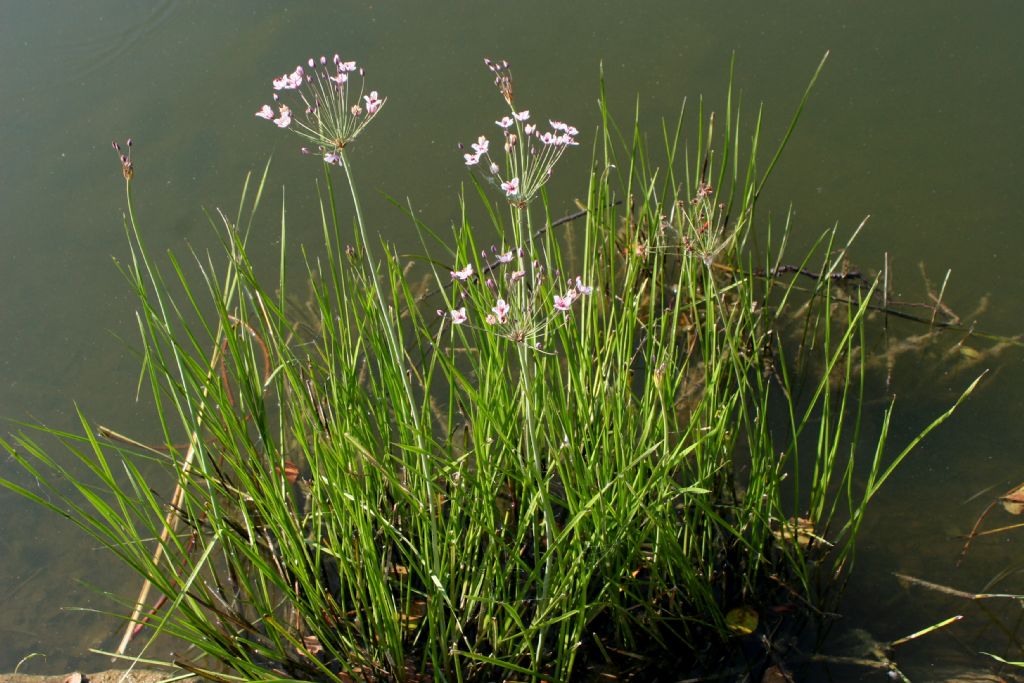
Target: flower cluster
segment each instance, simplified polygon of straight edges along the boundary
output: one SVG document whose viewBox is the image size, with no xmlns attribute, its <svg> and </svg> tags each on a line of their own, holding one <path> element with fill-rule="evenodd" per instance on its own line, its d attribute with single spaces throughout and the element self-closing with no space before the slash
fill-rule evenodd
<svg viewBox="0 0 1024 683">
<path fill-rule="evenodd" d="M 575 127 L 559 121 L 549 120 L 550 130 L 541 132 L 537 124 L 532 122 L 530 110 L 516 110 L 513 97 L 511 73 L 507 61 L 495 62 L 485 59 L 485 63 L 495 76 L 495 84 L 511 110 L 510 115 L 505 115 L 494 122 L 501 131 L 505 170 L 490 154 L 490 141 L 483 134 L 471 145 L 472 153 L 464 153 L 464 159 L 467 166 L 480 168 L 496 184 L 503 190 L 509 201 L 518 206 L 526 206 L 536 195 L 550 177 L 554 167 L 566 149 L 577 144 L 575 137 L 579 132 Z"/>
<path fill-rule="evenodd" d="M 688 199 L 679 199 L 675 202 L 669 215 L 662 217 L 659 235 L 663 239 L 675 241 L 663 247 L 685 256 L 699 258 L 708 267 L 712 266 L 719 253 L 733 245 L 733 240 L 727 233 L 726 204 L 716 201 L 713 187 L 702 180 L 696 187 L 694 196 Z"/>
<path fill-rule="evenodd" d="M 365 94 L 363 81 L 364 71 L 352 61 L 343 61 L 336 53 L 331 60 L 324 56 L 308 59 L 306 68 L 299 64 L 292 72 L 272 79 L 274 107 L 265 103 L 255 115 L 272 122 L 280 128 L 288 128 L 313 144 L 326 162 L 341 165 L 341 150 L 356 138 L 382 108 L 386 100 L 375 91 Z M 283 97 L 291 97 L 293 106 L 302 113 L 296 114 L 288 103 L 283 101 Z M 358 88 L 353 84 L 356 74 L 359 78 Z M 310 149 L 303 147 L 303 153 L 309 153 Z"/>
<path fill-rule="evenodd" d="M 123 153 L 121 145 L 116 141 L 112 141 L 112 147 L 119 156 L 122 167 L 122 174 L 126 181 L 130 181 L 134 173 L 134 167 L 131 158 L 132 139 L 128 138 L 126 142 L 127 153 Z"/>
<path fill-rule="evenodd" d="M 585 284 L 580 276 L 567 280 L 568 289 L 563 293 L 554 293 L 554 287 L 545 285 L 544 267 L 537 261 L 529 262 L 523 248 L 514 248 L 503 251 L 492 245 L 491 252 L 481 251 L 481 259 L 491 259 L 480 275 L 483 281 L 484 288 L 471 290 L 470 286 L 476 273 L 472 263 L 449 273 L 459 292 L 460 303 L 468 299 L 481 311 L 486 326 L 516 342 L 533 341 L 548 324 L 562 321 L 579 298 L 593 293 L 593 287 Z M 448 311 L 438 310 L 438 315 L 449 318 L 454 325 L 462 325 L 471 319 L 465 305 Z M 527 286 L 527 268 L 532 274 L 532 284 Z"/>
<path fill-rule="evenodd" d="M 591 294 L 593 290 L 592 286 L 588 286 L 583 283 L 581 277 L 577 276 L 574 280 L 569 280 L 570 287 L 564 295 L 555 294 L 553 298 L 554 302 L 553 306 L 554 310 L 564 313 L 568 313 L 574 301 L 582 295 L 587 295 Z"/>
</svg>

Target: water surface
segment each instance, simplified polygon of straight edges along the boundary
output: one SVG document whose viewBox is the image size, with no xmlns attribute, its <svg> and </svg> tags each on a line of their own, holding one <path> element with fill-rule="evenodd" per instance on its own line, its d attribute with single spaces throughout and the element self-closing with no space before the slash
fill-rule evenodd
<svg viewBox="0 0 1024 683">
<path fill-rule="evenodd" d="M 370 85 L 389 97 L 387 109 L 353 151 L 369 212 L 379 231 L 402 246 L 417 247 L 409 223 L 384 197 L 409 198 L 422 221 L 443 230 L 458 213 L 457 192 L 467 178 L 455 143 L 475 139 L 503 110 L 481 58 L 507 58 L 514 67 L 518 98 L 538 116 L 571 121 L 589 138 L 597 123 L 597 82 L 601 64 L 615 112 L 626 122 L 638 101 L 655 143 L 659 118 L 675 116 L 685 96 L 720 109 L 729 62 L 735 53 L 737 86 L 749 115 L 764 101 L 767 140 L 778 139 L 814 67 L 828 49 L 832 55 L 796 134 L 763 204 L 779 217 L 791 203 L 801 245 L 836 223 L 848 233 L 868 214 L 872 217 L 854 252 L 862 267 L 879 270 L 888 251 L 897 291 L 910 298 L 925 298 L 917 263 L 924 261 L 936 281 L 952 268 L 947 300 L 958 312 L 972 311 L 983 294 L 993 294 L 978 327 L 1007 335 L 1024 329 L 1022 204 L 1019 199 L 1023 57 L 1016 44 L 1024 6 L 1011 0 L 972 4 L 950 1 L 787 3 L 785 8 L 747 0 L 724 3 L 655 0 L 496 4 L 479 2 L 289 3 L 117 2 L 72 2 L 0 3 L 0 62 L 6 66 L 0 137 L 0 293 L 0 416 L 75 429 L 77 404 L 92 420 L 138 436 L 155 427 L 144 403 L 135 403 L 134 301 L 111 259 L 126 256 L 121 219 L 124 186 L 109 140 L 134 137 L 138 212 L 152 250 L 203 248 L 215 244 L 201 207 L 235 207 L 244 175 L 273 156 L 268 204 L 256 240 L 265 240 L 264 266 L 275 264 L 277 205 L 285 184 L 293 242 L 317 242 L 313 184 L 320 168 L 297 154 L 294 141 L 251 115 L 269 97 L 269 80 L 312 54 L 339 52 L 366 65 Z M 900 587 L 891 572 L 900 571 L 975 592 L 1006 569 L 999 592 L 1023 592 L 1016 532 L 980 540 L 965 565 L 955 568 L 958 539 L 991 497 L 1024 480 L 1020 459 L 1022 354 L 1014 350 L 983 365 L 993 369 L 983 388 L 937 436 L 926 441 L 878 499 L 865 528 L 841 631 L 862 627 L 884 642 L 958 613 L 968 614 L 956 627 L 900 648 L 907 674 L 928 678 L 939 652 L 967 656 L 984 648 L 1020 658 L 1015 642 L 985 615 L 954 599 Z M 0 493 L 0 670 L 11 670 L 26 654 L 43 652 L 24 669 L 39 672 L 98 666 L 80 654 L 88 647 L 114 647 L 117 623 L 87 610 L 112 608 L 88 584 L 132 597 L 138 582 L 70 525 L 6 493 Z M 945 407 L 972 376 L 947 362 L 907 359 L 892 369 L 898 424 L 892 443 L 901 444 Z M 573 209 L 589 163 L 585 145 L 563 161 L 551 189 L 554 214 Z M 1 473 L 31 485 L 6 461 Z"/>
</svg>

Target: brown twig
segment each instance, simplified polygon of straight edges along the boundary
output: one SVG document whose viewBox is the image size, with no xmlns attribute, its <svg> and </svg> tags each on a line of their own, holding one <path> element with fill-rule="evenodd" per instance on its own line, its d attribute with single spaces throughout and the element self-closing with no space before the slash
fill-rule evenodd
<svg viewBox="0 0 1024 683">
<path fill-rule="evenodd" d="M 201 409 L 197 417 L 196 428 L 191 435 L 187 452 L 183 461 L 180 480 L 174 491 L 158 544 L 151 561 L 154 567 L 159 565 L 164 553 L 164 547 L 172 534 L 176 532 L 184 495 L 183 483 L 189 476 L 200 441 L 199 435 L 204 415 Z M 162 596 L 144 617 L 142 612 L 153 583 L 147 578 L 143 583 L 133 612 L 115 654 L 122 655 L 133 638 L 166 601 L 166 596 Z M 225 337 L 215 348 L 210 360 L 207 376 L 207 380 L 211 379 L 219 366 L 225 391 L 232 404 L 226 366 L 224 359 L 229 348 Z M 270 377 L 271 371 L 269 351 L 264 341 L 255 329 L 247 323 L 232 315 L 227 315 L 232 326 L 243 326 L 256 341 L 263 355 L 264 367 L 264 383 Z M 137 447 L 153 451 L 157 450 L 104 427 L 99 427 L 100 435 L 123 441 Z M 203 400 L 208 395 L 209 389 L 205 384 L 202 393 Z"/>
<path fill-rule="evenodd" d="M 975 523 L 967 537 L 958 557 L 956 564 L 958 567 L 965 558 L 971 544 L 978 534 L 978 530 L 986 517 L 998 502 L 998 498 L 989 504 L 977 519 Z"/>
<path fill-rule="evenodd" d="M 152 566 L 157 567 L 164 554 L 164 548 L 170 537 L 177 529 L 179 518 L 177 510 L 181 507 L 184 496 L 183 483 L 189 475 L 200 443 L 200 430 L 204 416 L 202 408 L 197 415 L 196 426 L 190 437 L 190 444 L 182 465 L 181 476 L 172 496 L 169 510 L 164 520 L 164 528 L 151 561 Z M 136 600 L 136 605 L 123 636 L 115 652 L 116 655 L 123 655 L 135 632 L 136 626 L 140 623 L 140 619 L 152 585 L 151 579 L 146 578 Z M 208 381 L 216 371 L 217 366 L 221 361 L 221 346 L 218 342 L 212 354 L 207 373 Z M 209 390 L 206 383 L 201 394 L 205 400 Z"/>
<path fill-rule="evenodd" d="M 892 574 L 904 582 L 937 592 L 973 601 L 977 600 L 992 599 L 1018 599 L 1022 596 L 1010 594 L 984 593 L 972 593 L 935 583 L 897 572 Z"/>
</svg>

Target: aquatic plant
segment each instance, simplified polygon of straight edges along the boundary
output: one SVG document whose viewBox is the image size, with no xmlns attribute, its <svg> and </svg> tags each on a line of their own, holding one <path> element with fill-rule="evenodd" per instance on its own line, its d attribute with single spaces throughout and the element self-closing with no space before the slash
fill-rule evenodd
<svg viewBox="0 0 1024 683">
<path fill-rule="evenodd" d="M 877 283 L 838 290 L 844 253 L 833 230 L 801 263 L 814 276 L 808 292 L 781 277 L 782 245 L 750 248 L 758 198 L 789 133 L 764 172 L 756 167 L 761 115 L 753 122 L 746 162 L 740 163 L 739 109 L 727 101 L 724 131 L 700 110 L 692 152 L 683 153 L 683 115 L 664 131 L 663 162 L 656 168 L 636 124 L 624 139 L 601 95 L 601 121 L 582 212 L 572 221 L 537 220 L 532 201 L 578 132 L 552 121 L 560 142 L 545 143 L 514 103 L 508 64 L 488 63 L 511 113 L 505 129 L 505 171 L 491 170 L 490 143 L 478 138 L 472 155 L 501 190 L 495 203 L 477 178 L 474 186 L 491 223 L 474 220 L 467 205 L 443 254 L 431 254 L 434 305 L 390 248 L 375 260 L 346 148 L 379 110 L 347 108 L 348 63 L 323 59 L 274 80 L 281 90 L 305 99 L 305 127 L 287 103 L 259 114 L 314 141 L 324 159 L 321 192 L 323 245 L 305 261 L 310 305 L 287 295 L 285 213 L 280 218 L 281 270 L 268 283 L 248 258 L 266 224 L 257 216 L 266 178 L 247 180 L 236 216 L 220 212 L 209 223 L 224 242 L 223 260 L 197 259 L 203 278 L 192 281 L 172 256 L 170 278 L 148 250 L 134 208 L 135 174 L 124 171 L 131 260 L 121 265 L 138 301 L 143 364 L 163 431 L 161 447 L 151 447 L 82 421 L 83 435 L 59 434 L 88 476 L 77 474 L 28 430 L 1 444 L 49 493 L 1 483 L 69 518 L 93 535 L 167 598 L 161 610 L 135 600 L 129 626 L 178 637 L 195 648 L 172 659 L 175 667 L 214 680 L 565 680 L 584 674 L 712 666 L 728 653 L 735 634 L 763 629 L 774 598 L 823 605 L 852 561 L 856 535 L 869 501 L 919 440 L 951 414 L 950 410 L 895 454 L 886 444 L 892 408 L 882 411 L 878 441 L 862 444 L 866 319 Z M 357 225 L 355 248 L 347 248 L 346 217 L 331 174 L 343 165 Z M 815 374 L 796 373 L 790 328 L 804 335 L 798 354 L 817 359 Z M 154 472 L 177 487 L 168 511 Z M 57 479 L 70 480 L 76 495 L 62 491 Z"/>
</svg>

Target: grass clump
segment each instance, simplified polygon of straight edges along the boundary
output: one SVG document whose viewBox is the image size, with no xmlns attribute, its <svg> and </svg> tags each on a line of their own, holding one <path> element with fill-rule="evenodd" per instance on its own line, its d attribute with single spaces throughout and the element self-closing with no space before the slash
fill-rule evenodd
<svg viewBox="0 0 1024 683">
<path fill-rule="evenodd" d="M 541 134 L 514 102 L 508 64 L 487 62 L 511 112 L 500 120 L 503 158 L 482 135 L 465 161 L 484 172 L 473 186 L 491 224 L 481 225 L 466 206 L 450 240 L 417 226 L 444 251 L 429 258 L 436 299 L 427 301 L 393 248 L 369 238 L 346 145 L 332 130 L 360 130 L 361 111 L 322 104 L 333 93 L 347 103 L 344 78 L 355 64 L 325 59 L 277 79 L 285 90 L 317 85 L 301 135 L 316 142 L 325 162 L 321 194 L 323 245 L 304 260 L 311 297 L 307 308 L 286 293 L 284 212 L 280 221 L 281 269 L 268 285 L 249 258 L 264 179 L 247 184 L 237 216 L 212 216 L 224 254 L 197 259 L 203 278 L 193 281 L 172 255 L 167 272 L 147 250 L 132 202 L 133 174 L 125 172 L 132 259 L 122 266 L 139 302 L 144 368 L 164 431 L 162 450 L 101 440 L 83 417 L 84 435 L 59 434 L 90 476 L 75 475 L 28 432 L 13 436 L 3 447 L 60 500 L 59 504 L 9 482 L 3 483 L 71 518 L 145 578 L 170 604 L 145 619 L 148 627 L 192 644 L 173 664 L 214 680 L 566 680 L 590 672 L 714 666 L 735 634 L 760 628 L 748 618 L 779 592 L 819 606 L 849 563 L 866 504 L 913 445 L 888 456 L 888 410 L 875 445 L 860 443 L 865 323 L 874 285 L 837 291 L 843 254 L 830 232 L 800 266 L 820 273 L 808 291 L 778 277 L 785 237 L 757 248 L 754 231 L 757 200 L 778 154 L 758 170 L 760 114 L 742 135 L 738 107 L 727 101 L 724 126 L 699 110 L 695 145 L 683 141 L 684 117 L 663 129 L 663 162 L 657 170 L 637 126 L 623 134 L 609 116 L 604 96 L 584 209 L 567 227 L 554 226 L 543 185 L 562 153 L 576 145 L 577 130 L 556 120 Z M 150 486 L 156 466 L 179 486 L 170 510 Z M 352 199 L 345 203 L 334 185 L 340 164 Z M 348 125 L 322 123 L 316 103 Z M 287 128 L 293 112 L 279 104 L 278 127 Z M 74 487 L 71 495 L 55 483 L 66 476 Z"/>
</svg>

